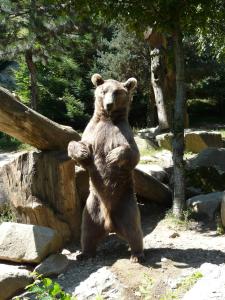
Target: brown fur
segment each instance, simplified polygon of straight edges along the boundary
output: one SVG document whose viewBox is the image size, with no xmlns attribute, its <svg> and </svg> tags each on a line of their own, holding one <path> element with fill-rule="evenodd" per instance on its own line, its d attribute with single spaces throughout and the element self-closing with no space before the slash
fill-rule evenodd
<svg viewBox="0 0 225 300">
<path fill-rule="evenodd" d="M 88 169 L 90 177 L 90 193 L 83 212 L 81 245 L 83 254 L 89 256 L 94 256 L 98 242 L 110 232 L 115 232 L 130 243 L 131 250 L 131 260 L 136 261 L 143 257 L 143 240 L 140 222 L 140 216 L 134 191 L 132 171 L 139 160 L 139 152 L 133 137 L 133 134 L 128 122 L 128 113 L 133 90 L 136 86 L 136 79 L 130 78 L 124 83 L 109 79 L 104 81 L 100 75 L 96 74 L 92 76 L 92 82 L 96 86 L 95 95 L 95 109 L 94 114 L 83 134 L 81 142 L 70 142 L 68 148 L 68 153 L 71 158 L 75 159 L 77 163 Z"/>
</svg>

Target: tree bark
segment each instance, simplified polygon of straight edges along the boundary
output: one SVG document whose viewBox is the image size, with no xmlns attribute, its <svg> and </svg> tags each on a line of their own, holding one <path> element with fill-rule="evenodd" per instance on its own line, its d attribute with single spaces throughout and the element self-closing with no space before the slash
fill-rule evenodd
<svg viewBox="0 0 225 300">
<path fill-rule="evenodd" d="M 159 48 L 156 48 L 151 51 L 151 81 L 154 92 L 155 97 L 155 101 L 157 108 L 159 127 L 161 130 L 170 128 L 169 127 L 165 102 L 164 89 L 163 85 L 164 79 L 164 73 L 162 59 L 162 52 L 163 50 Z"/>
<path fill-rule="evenodd" d="M 158 120 L 159 126 L 159 130 L 167 129 L 169 128 L 169 124 L 166 107 L 165 86 L 166 69 L 165 62 L 165 56 L 164 39 L 162 35 L 154 30 L 153 28 L 149 28 L 145 33 L 145 38 L 148 42 L 150 47 L 151 65 L 151 82 L 153 90 L 154 90 L 155 102 L 157 109 Z"/>
<path fill-rule="evenodd" d="M 7 90 L 3 88 L 0 88 L 0 131 L 4 132 L 14 137 L 23 142 L 31 145 L 41 150 L 63 150 L 67 149 L 68 143 L 72 140 L 80 140 L 79 134 L 69 126 L 64 126 L 52 121 L 24 105 L 20 102 Z"/>
<path fill-rule="evenodd" d="M 78 239 L 80 234 L 81 213 L 80 200 L 77 194 L 75 168 L 75 162 L 68 157 L 64 151 L 37 151 L 23 153 L 12 162 L 5 165 L 0 169 L 0 176 L 3 182 L 6 194 L 11 206 L 15 209 L 17 221 L 26 224 L 33 224 L 50 227 L 57 230 L 61 235 L 64 241 L 68 241 L 72 238 Z"/>
<path fill-rule="evenodd" d="M 184 125 L 186 94 L 185 88 L 184 65 L 184 57 L 182 37 L 182 34 L 179 29 L 175 34 L 175 50 L 176 72 L 176 95 L 174 111 L 173 142 L 172 144 L 173 148 L 174 177 L 174 183 L 173 206 L 173 213 L 176 217 L 181 218 L 182 214 L 185 204 L 185 188 L 184 165 L 183 155 L 184 153 Z"/>
<path fill-rule="evenodd" d="M 26 62 L 30 75 L 30 84 L 31 100 L 30 105 L 32 109 L 37 110 L 38 102 L 38 95 L 37 76 L 37 72 L 35 63 L 33 61 L 33 57 L 32 50 L 30 49 L 25 52 L 25 58 Z"/>
</svg>

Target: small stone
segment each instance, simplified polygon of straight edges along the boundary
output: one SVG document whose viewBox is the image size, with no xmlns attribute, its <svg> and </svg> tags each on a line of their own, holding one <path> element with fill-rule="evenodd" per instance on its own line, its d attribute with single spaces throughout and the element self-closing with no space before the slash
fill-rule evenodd
<svg viewBox="0 0 225 300">
<path fill-rule="evenodd" d="M 64 255 L 70 255 L 71 253 L 72 252 L 67 249 L 64 249 L 60 252 Z"/>
<path fill-rule="evenodd" d="M 174 232 L 168 237 L 171 238 L 175 238 L 180 237 L 179 233 L 175 232 Z"/>
<path fill-rule="evenodd" d="M 167 262 L 169 260 L 167 258 L 163 257 L 161 258 L 161 262 Z"/>
</svg>

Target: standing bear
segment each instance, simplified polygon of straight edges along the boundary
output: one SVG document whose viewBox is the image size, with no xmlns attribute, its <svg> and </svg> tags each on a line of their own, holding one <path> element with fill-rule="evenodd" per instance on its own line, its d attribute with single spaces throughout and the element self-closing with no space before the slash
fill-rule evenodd
<svg viewBox="0 0 225 300">
<path fill-rule="evenodd" d="M 129 243 L 131 250 L 131 261 L 138 262 L 143 259 L 143 238 L 140 220 L 140 215 L 135 196 L 133 180 L 133 170 L 139 161 L 140 155 L 128 122 L 128 115 L 129 109 L 132 99 L 132 93 L 137 84 L 136 78 L 130 78 L 124 83 L 111 79 L 105 80 L 98 74 L 94 74 L 91 80 L 95 87 L 95 107 L 93 116 L 83 133 L 82 140 L 78 142 L 74 141 L 70 142 L 68 146 L 68 155 L 80 165 L 88 170 L 90 178 L 90 193 L 83 212 L 81 242 L 82 250 L 81 257 L 87 257 L 95 255 L 97 245 L 99 241 L 111 232 L 115 232 Z"/>
</svg>

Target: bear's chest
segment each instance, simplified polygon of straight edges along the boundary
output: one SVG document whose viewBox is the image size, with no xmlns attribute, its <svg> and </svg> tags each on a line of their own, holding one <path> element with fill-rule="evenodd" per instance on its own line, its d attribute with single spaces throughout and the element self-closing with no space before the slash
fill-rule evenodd
<svg viewBox="0 0 225 300">
<path fill-rule="evenodd" d="M 92 133 L 95 138 L 92 145 L 93 147 L 93 152 L 95 155 L 105 157 L 109 152 L 110 151 L 117 147 L 125 144 L 129 144 L 128 139 L 129 141 L 128 134 L 127 132 L 126 134 L 126 126 L 123 125 L 125 124 L 120 124 L 116 125 L 110 122 L 105 121 L 105 122 L 101 121 L 103 122 L 99 122 L 95 129 L 96 130 Z"/>
</svg>

